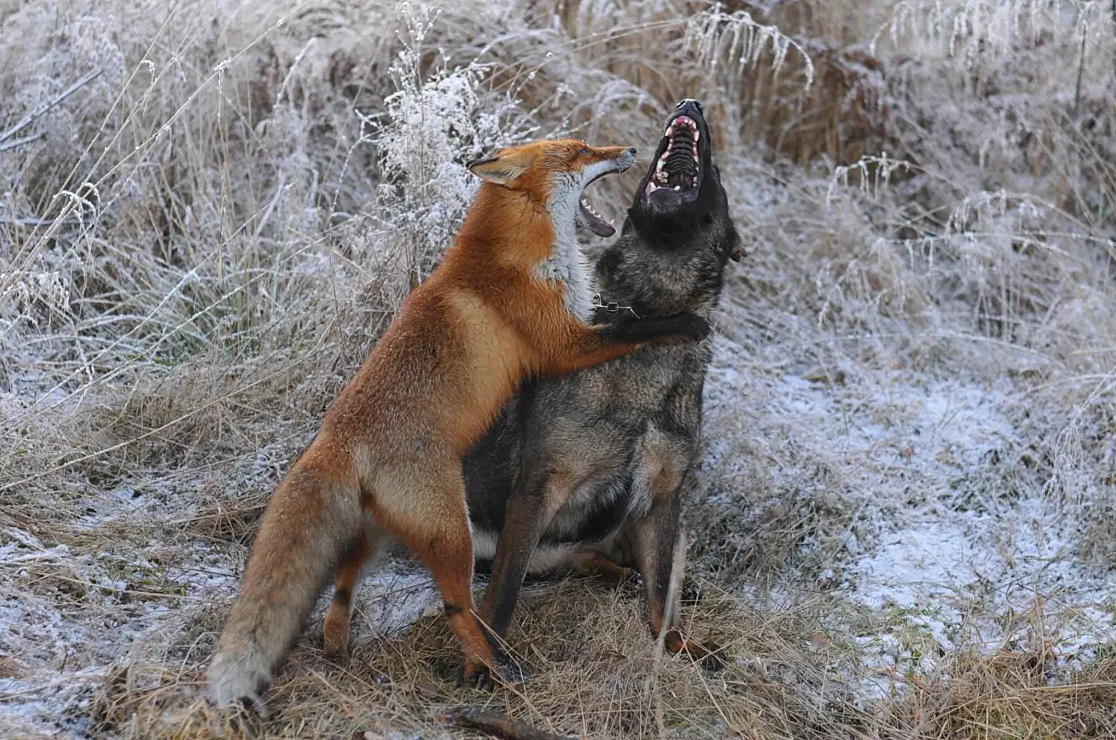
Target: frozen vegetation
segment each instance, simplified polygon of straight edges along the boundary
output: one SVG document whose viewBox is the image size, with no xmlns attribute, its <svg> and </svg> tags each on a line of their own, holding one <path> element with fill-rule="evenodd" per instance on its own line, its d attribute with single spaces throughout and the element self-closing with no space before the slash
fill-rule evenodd
<svg viewBox="0 0 1116 740">
<path fill-rule="evenodd" d="M 717 157 L 749 255 L 729 268 L 705 398 L 704 456 L 686 516 L 695 601 L 684 606 L 685 629 L 727 647 L 730 666 L 716 675 L 654 650 L 638 595 L 580 579 L 528 586 L 510 642 L 533 671 L 529 682 L 488 695 L 453 688 L 459 657 L 427 575 L 405 558 L 385 563 L 359 596 L 352 662 L 339 668 L 320 658 L 320 609 L 274 689 L 262 737 L 452 737 L 438 713 L 460 704 L 484 705 L 555 732 L 597 738 L 1116 738 L 1116 6 L 1085 0 L 764 0 L 720 3 L 647 0 L 416 3 L 253 0 L 0 0 L 0 738 L 218 737 L 228 730 L 195 697 L 266 498 L 413 285 L 431 271 L 476 188 L 463 163 L 511 142 L 560 134 L 651 149 L 666 111 L 682 96 L 702 99 L 716 137 Z M 593 186 L 594 203 L 621 216 L 638 174 Z"/>
</svg>

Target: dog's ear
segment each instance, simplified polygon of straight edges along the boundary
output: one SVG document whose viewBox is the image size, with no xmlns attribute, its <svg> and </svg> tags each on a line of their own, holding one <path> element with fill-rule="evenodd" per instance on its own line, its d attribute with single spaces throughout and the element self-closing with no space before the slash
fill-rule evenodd
<svg viewBox="0 0 1116 740">
<path fill-rule="evenodd" d="M 746 254 L 734 224 L 730 221 L 727 236 L 726 234 L 728 255 L 734 262 L 739 262 Z"/>
<path fill-rule="evenodd" d="M 531 149 L 512 149 L 497 156 L 477 160 L 467 164 L 468 169 L 474 174 L 486 181 L 506 186 L 525 172 L 531 165 L 535 158 L 535 151 Z"/>
</svg>

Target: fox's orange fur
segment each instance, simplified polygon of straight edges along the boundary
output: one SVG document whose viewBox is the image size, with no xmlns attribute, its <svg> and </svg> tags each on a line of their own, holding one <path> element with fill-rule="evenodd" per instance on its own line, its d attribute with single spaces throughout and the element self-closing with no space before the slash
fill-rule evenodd
<svg viewBox="0 0 1116 740">
<path fill-rule="evenodd" d="M 594 329 L 578 316 L 590 300 L 573 229 L 581 190 L 600 174 L 628 169 L 634 158 L 634 149 L 587 147 L 578 141 L 545 141 L 505 150 L 496 158 L 473 164 L 472 170 L 486 180 L 443 264 L 406 299 L 393 323 L 327 413 L 318 434 L 274 492 L 253 545 L 240 590 L 207 673 L 209 693 L 220 705 L 240 700 L 256 701 L 287 652 L 340 556 L 355 547 L 377 548 L 386 536 L 400 540 L 427 566 L 443 596 L 448 619 L 465 652 L 465 677 L 483 680 L 497 665 L 475 614 L 471 591 L 473 552 L 462 478 L 461 457 L 488 426 L 525 375 L 565 373 L 619 356 L 649 339 L 701 336 L 709 327 L 691 315 L 631 323 L 631 329 Z"/>
</svg>

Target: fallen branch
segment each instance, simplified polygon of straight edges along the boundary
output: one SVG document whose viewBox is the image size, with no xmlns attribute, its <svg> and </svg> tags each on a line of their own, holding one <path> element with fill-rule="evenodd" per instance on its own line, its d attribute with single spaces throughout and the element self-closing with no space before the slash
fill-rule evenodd
<svg viewBox="0 0 1116 740">
<path fill-rule="evenodd" d="M 463 707 L 449 711 L 441 716 L 442 720 L 461 728 L 478 730 L 506 740 L 574 740 L 573 738 L 557 735 L 541 730 L 499 714 L 472 708 Z"/>
<path fill-rule="evenodd" d="M 0 143 L 0 153 L 32 142 L 42 137 L 42 133 L 37 133 L 32 135 L 12 141 Z"/>
<path fill-rule="evenodd" d="M 0 134 L 0 143 L 5 142 L 28 125 L 55 107 L 79 89 L 100 76 L 102 69 L 96 69 L 82 77 L 49 101 L 26 115 L 12 127 Z M 27 143 L 22 141 L 16 143 Z"/>
</svg>

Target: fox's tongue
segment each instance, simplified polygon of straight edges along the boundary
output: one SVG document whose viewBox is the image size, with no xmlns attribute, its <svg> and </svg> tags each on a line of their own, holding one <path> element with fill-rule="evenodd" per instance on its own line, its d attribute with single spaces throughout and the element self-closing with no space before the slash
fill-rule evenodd
<svg viewBox="0 0 1116 740">
<path fill-rule="evenodd" d="M 593 233 L 599 236 L 604 237 L 612 236 L 615 232 L 614 226 L 595 211 L 584 196 L 579 201 L 580 212 L 585 222 Z"/>
</svg>

